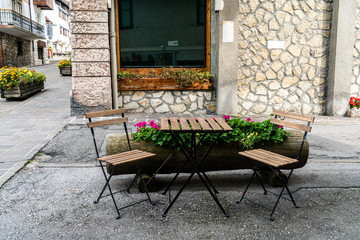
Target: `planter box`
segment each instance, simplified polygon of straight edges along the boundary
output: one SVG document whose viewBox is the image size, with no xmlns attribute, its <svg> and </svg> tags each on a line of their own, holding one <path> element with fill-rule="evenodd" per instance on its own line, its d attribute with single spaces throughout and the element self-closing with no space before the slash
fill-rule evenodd
<svg viewBox="0 0 360 240">
<path fill-rule="evenodd" d="M 60 74 L 63 76 L 72 76 L 72 67 L 70 66 L 65 66 L 60 69 Z"/>
<path fill-rule="evenodd" d="M 5 90 L 1 90 L 1 95 L 3 98 L 10 99 L 22 99 L 41 91 L 43 88 L 44 90 L 44 82 L 39 82 L 41 83 L 29 83 L 23 84 L 25 83 L 20 83 L 18 87 L 15 87 L 9 90 L 3 89 Z"/>
<path fill-rule="evenodd" d="M 127 91 L 142 90 L 211 90 L 213 89 L 213 85 L 210 86 L 206 83 L 196 83 L 186 88 L 180 88 L 178 84 L 172 79 L 167 79 L 145 78 L 140 78 L 138 79 L 128 79 L 118 80 L 118 89 L 121 90 Z"/>
<path fill-rule="evenodd" d="M 349 109 L 348 112 L 347 111 L 349 117 L 352 118 L 360 118 L 360 109 L 358 108 L 351 108 L 353 109 Z"/>
<path fill-rule="evenodd" d="M 238 152 L 242 150 L 238 143 L 234 142 L 229 144 L 221 144 L 214 146 L 214 147 L 200 168 L 204 171 L 234 170 L 239 169 L 250 169 L 250 166 L 246 158 L 238 155 Z M 157 155 L 151 158 L 143 169 L 143 173 L 147 173 L 151 175 L 156 171 L 167 157 L 172 153 L 174 153 L 173 157 L 171 158 L 161 170 L 160 173 L 176 173 L 185 159 L 182 152 L 176 150 L 168 147 L 155 146 L 152 142 L 138 141 L 131 141 L 132 148 L 155 153 Z M 269 150 L 292 158 L 296 158 L 302 142 L 303 133 L 295 130 L 290 130 L 290 135 L 285 143 L 270 146 Z M 106 141 L 106 148 L 107 156 L 128 150 L 127 142 L 125 134 L 108 134 Z M 294 168 L 301 168 L 306 164 L 309 154 L 309 146 L 306 140 L 298 163 Z M 126 174 L 135 173 L 133 164 L 123 164 L 120 168 L 115 171 L 115 174 Z M 192 168 L 188 166 L 182 171 L 187 173 L 191 172 Z M 199 149 L 199 155 L 204 153 L 208 146 Z"/>
</svg>

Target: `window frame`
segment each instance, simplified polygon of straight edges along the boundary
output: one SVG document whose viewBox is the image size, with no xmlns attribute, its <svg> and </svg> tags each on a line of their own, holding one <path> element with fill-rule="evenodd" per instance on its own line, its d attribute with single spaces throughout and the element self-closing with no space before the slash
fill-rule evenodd
<svg viewBox="0 0 360 240">
<path fill-rule="evenodd" d="M 211 53 L 211 30 L 210 26 L 211 22 L 210 23 L 211 17 L 211 10 L 210 12 L 211 6 L 211 0 L 205 0 L 205 15 L 206 13 L 205 20 L 205 67 L 198 68 L 194 67 L 185 67 L 183 68 L 190 69 L 191 69 L 203 71 L 210 71 L 211 57 L 210 59 Z M 162 71 L 162 67 L 156 68 L 121 68 L 120 63 L 120 35 L 119 31 L 120 27 L 119 18 L 119 1 L 115 1 L 116 17 L 116 25 L 117 47 L 117 62 L 118 72 L 121 71 L 134 72 L 138 73 L 145 74 L 149 73 L 153 71 L 157 72 L 161 72 Z M 179 68 L 173 67 L 176 69 L 181 69 Z M 195 10 L 198 11 L 198 9 Z M 197 18 L 196 21 L 197 23 Z"/>
</svg>

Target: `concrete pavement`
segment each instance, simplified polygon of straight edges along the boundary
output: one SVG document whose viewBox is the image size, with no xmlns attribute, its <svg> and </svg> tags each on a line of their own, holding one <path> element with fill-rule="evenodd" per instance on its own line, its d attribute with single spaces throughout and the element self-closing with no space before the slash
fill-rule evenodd
<svg viewBox="0 0 360 240">
<path fill-rule="evenodd" d="M 1 98 L 0 106 L 0 186 L 26 163 L 50 140 L 56 135 L 69 120 L 70 115 L 69 92 L 71 89 L 71 77 L 62 77 L 59 72 L 55 64 L 31 68 L 37 71 L 43 72 L 47 78 L 45 85 L 45 89 L 41 92 L 23 101 L 7 101 Z"/>
<path fill-rule="evenodd" d="M 187 187 L 166 218 L 160 217 L 167 205 L 167 198 L 158 192 L 150 194 L 159 203 L 155 206 L 143 203 L 122 211 L 122 219 L 116 220 L 112 202 L 108 199 L 103 199 L 96 205 L 92 203 L 103 184 L 103 177 L 99 168 L 95 167 L 95 154 L 90 133 L 85 124 L 86 119 L 69 117 L 69 93 L 71 86 L 71 78 L 60 77 L 55 65 L 38 67 L 38 70 L 46 73 L 48 80 L 45 91 L 22 102 L 1 102 L 0 109 L 0 169 L 4 169 L 1 180 L 6 182 L 0 189 L 0 239 L 199 239 L 360 239 L 360 230 L 358 226 L 360 219 L 360 156 L 358 144 L 360 140 L 360 119 L 354 119 L 335 117 L 317 116 L 313 129 L 308 138 L 310 145 L 310 157 L 306 167 L 296 170 L 289 186 L 295 192 L 294 196 L 301 208 L 296 210 L 289 201 L 281 201 L 275 215 L 275 223 L 269 220 L 269 212 L 256 204 L 246 201 L 239 205 L 235 203 L 244 189 L 251 172 L 247 170 L 214 172 L 208 174 L 220 191 L 219 199 L 230 214 L 230 218 L 225 218 L 197 178 Z M 260 186 L 256 182 L 249 190 L 248 199 L 271 206 L 275 198 L 262 195 Z M 134 189 L 131 194 L 122 194 L 115 196 L 122 205 L 145 197 Z M 159 115 L 129 114 L 130 126 L 139 121 L 159 119 Z M 117 191 L 130 183 L 131 175 L 114 176 L 113 183 Z M 104 153 L 104 139 L 107 133 L 112 133 L 117 130 L 117 126 L 101 129 L 98 140 Z M 159 175 L 156 180 L 161 191 L 170 180 L 173 175 Z M 178 189 L 185 180 L 187 175 L 181 175 L 173 189 Z M 20 168 L 39 151 L 35 160 Z M 268 117 L 253 117 L 254 120 L 261 120 Z M 8 180 L 19 169 L 21 169 L 14 177 Z"/>
</svg>

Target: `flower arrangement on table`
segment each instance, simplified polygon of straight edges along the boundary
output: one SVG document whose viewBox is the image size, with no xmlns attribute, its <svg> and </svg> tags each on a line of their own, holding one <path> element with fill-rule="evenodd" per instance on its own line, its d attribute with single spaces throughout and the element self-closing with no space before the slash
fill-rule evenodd
<svg viewBox="0 0 360 240">
<path fill-rule="evenodd" d="M 60 68 L 60 71 L 63 67 L 68 66 L 72 66 L 72 62 L 71 57 L 68 59 L 64 59 L 59 62 L 57 66 L 59 70 Z"/>
<path fill-rule="evenodd" d="M 0 69 L 0 88 L 4 90 L 9 90 L 15 87 L 18 87 L 21 83 L 25 84 L 32 83 L 40 83 L 46 81 L 46 78 L 44 74 L 36 71 L 27 69 L 28 68 L 23 68 L 9 67 L 5 66 Z"/>
<path fill-rule="evenodd" d="M 232 127 L 233 131 L 223 134 L 220 138 L 219 143 L 239 142 L 244 150 L 252 149 L 266 144 L 269 138 L 271 132 L 272 126 L 270 119 L 262 122 L 255 122 L 248 118 L 245 120 L 239 117 L 231 119 L 229 115 L 224 115 L 223 117 L 227 122 L 230 127 Z M 137 127 L 137 132 L 133 133 L 135 141 L 152 141 L 154 145 L 163 146 L 176 147 L 176 144 L 170 133 L 160 131 L 161 126 L 152 121 L 148 122 L 139 122 L 133 126 Z M 284 130 L 282 126 L 272 128 L 274 132 L 271 138 L 271 143 L 280 144 L 286 140 L 289 133 Z M 203 140 L 203 143 L 209 143 L 215 141 L 216 136 L 212 134 L 206 134 Z M 183 133 L 179 135 L 183 142 L 190 144 L 191 138 L 191 134 Z M 200 141 L 200 135 L 197 135 L 197 141 Z"/>
<path fill-rule="evenodd" d="M 360 98 L 352 97 L 351 97 L 349 102 L 350 110 L 348 112 L 348 116 L 353 118 L 358 117 L 360 117 Z"/>
</svg>

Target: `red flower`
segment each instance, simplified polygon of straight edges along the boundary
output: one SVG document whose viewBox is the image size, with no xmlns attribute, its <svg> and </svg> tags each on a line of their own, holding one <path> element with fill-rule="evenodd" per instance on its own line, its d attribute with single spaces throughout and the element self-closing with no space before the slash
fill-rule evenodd
<svg viewBox="0 0 360 240">
<path fill-rule="evenodd" d="M 247 118 L 247 122 L 251 122 L 251 118 Z"/>
</svg>

